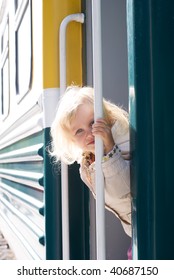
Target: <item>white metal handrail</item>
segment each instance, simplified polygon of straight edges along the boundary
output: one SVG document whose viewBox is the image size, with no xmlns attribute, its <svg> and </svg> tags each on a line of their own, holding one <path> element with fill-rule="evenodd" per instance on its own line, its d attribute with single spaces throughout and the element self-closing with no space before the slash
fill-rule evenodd
<svg viewBox="0 0 174 280">
<path fill-rule="evenodd" d="M 69 248 L 69 205 L 68 200 L 69 196 L 68 191 L 68 167 L 65 163 L 61 163 L 61 171 L 62 201 L 62 249 L 63 259 L 67 261 L 70 257 Z M 69 15 L 67 17 L 62 20 L 60 27 L 59 40 L 60 46 L 59 44 L 60 50 L 60 96 L 64 93 L 67 85 L 66 82 L 66 30 L 68 23 L 74 21 L 82 23 L 84 22 L 84 14 L 80 13 Z"/>
<path fill-rule="evenodd" d="M 92 20 L 93 42 L 93 69 L 94 81 L 95 103 L 95 120 L 99 118 L 103 117 L 103 110 L 102 99 L 103 95 L 102 78 L 102 49 L 101 26 L 101 0 L 92 0 Z M 95 177 L 96 191 L 96 227 L 97 249 L 97 259 L 105 259 L 105 210 L 104 206 L 105 202 L 104 193 L 104 179 L 101 165 L 103 154 L 103 143 L 100 138 L 96 137 L 95 142 L 95 157 L 96 173 Z"/>
</svg>

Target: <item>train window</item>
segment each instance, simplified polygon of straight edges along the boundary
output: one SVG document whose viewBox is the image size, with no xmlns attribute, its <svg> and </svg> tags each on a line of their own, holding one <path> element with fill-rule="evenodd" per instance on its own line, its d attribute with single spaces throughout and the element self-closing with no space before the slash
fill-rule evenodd
<svg viewBox="0 0 174 280">
<path fill-rule="evenodd" d="M 3 28 L 1 30 L 1 54 L 0 59 L 1 57 L 0 64 L 0 115 L 1 119 L 4 119 L 6 117 L 7 117 L 9 109 L 9 79 L 10 81 L 9 74 L 9 29 L 9 22 L 7 17 L 6 20 L 4 24 L 2 24 Z"/>
<path fill-rule="evenodd" d="M 22 1 L 23 0 L 15 0 L 15 10 L 17 10 L 17 9 L 20 5 Z"/>
<path fill-rule="evenodd" d="M 29 1 L 15 1 L 16 7 L 16 12 L 15 16 L 16 24 L 15 37 L 16 59 L 16 93 L 20 98 L 22 97 L 29 91 L 31 79 L 32 59 L 32 41 L 31 36 L 32 38 L 31 29 L 31 1 L 27 0 Z"/>
</svg>

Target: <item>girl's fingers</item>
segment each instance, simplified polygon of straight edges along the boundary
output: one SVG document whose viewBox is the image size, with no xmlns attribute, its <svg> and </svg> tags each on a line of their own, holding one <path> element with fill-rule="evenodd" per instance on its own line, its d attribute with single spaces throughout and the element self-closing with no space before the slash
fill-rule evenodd
<svg viewBox="0 0 174 280">
<path fill-rule="evenodd" d="M 110 129 L 109 125 L 107 123 L 104 119 L 100 119 L 98 120 L 93 124 L 92 128 L 95 129 L 100 129 L 98 128 L 106 129 Z"/>
</svg>

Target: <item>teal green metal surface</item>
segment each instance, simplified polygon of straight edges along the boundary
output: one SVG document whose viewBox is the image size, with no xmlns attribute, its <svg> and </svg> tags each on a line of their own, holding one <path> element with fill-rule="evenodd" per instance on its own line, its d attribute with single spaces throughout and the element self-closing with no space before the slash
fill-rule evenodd
<svg viewBox="0 0 174 280">
<path fill-rule="evenodd" d="M 51 260 L 58 259 L 62 259 L 62 225 L 61 192 L 61 171 L 60 167 L 53 163 L 45 148 L 44 157 L 44 175 L 45 197 L 44 209 L 45 221 L 45 233 L 46 255 L 46 259 Z M 70 226 L 69 224 L 70 234 L 69 233 L 70 241 L 70 259 L 89 259 L 89 215 L 88 211 L 89 207 L 88 202 L 88 192 L 87 187 L 85 187 L 80 178 L 79 171 L 79 166 L 76 164 L 70 166 L 68 171 L 69 183 L 69 218 Z M 44 131 L 45 143 L 45 147 L 48 147 L 50 142 L 50 128 L 46 128 Z"/>
<path fill-rule="evenodd" d="M 46 260 L 62 260 L 62 228 L 61 223 L 62 225 L 61 214 L 61 190 L 60 173 L 55 171 L 56 166 L 51 164 L 51 158 L 45 148 L 49 146 L 50 140 L 50 128 L 45 128 L 44 133 L 44 147 L 45 145 L 44 154 L 44 182 L 45 192 L 44 190 L 45 196 L 44 206 L 45 224 L 45 233 L 46 255 Z"/>
<path fill-rule="evenodd" d="M 68 173 L 69 181 L 69 203 L 70 225 L 70 260 L 89 260 L 89 191 L 88 189 L 81 180 L 79 173 L 79 165 L 75 163 L 69 167 Z"/>
<path fill-rule="evenodd" d="M 133 253 L 134 259 L 173 259 L 174 249 L 174 221 L 173 216 L 174 212 L 173 203 L 174 196 L 173 167 L 173 160 L 174 156 L 173 147 L 173 138 L 174 126 L 173 122 L 174 84 L 174 1 L 170 0 L 155 0 L 151 1 L 127 0 L 128 46 L 129 68 L 130 117 L 131 125 L 131 148 L 133 158 L 131 168 L 131 180 L 133 200 Z"/>
</svg>

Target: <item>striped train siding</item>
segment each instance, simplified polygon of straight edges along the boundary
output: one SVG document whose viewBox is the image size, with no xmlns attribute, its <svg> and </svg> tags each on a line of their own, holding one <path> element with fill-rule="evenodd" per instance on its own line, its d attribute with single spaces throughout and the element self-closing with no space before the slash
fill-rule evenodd
<svg viewBox="0 0 174 280">
<path fill-rule="evenodd" d="M 44 241 L 45 223 L 43 213 L 43 202 L 44 198 L 43 177 L 43 131 L 41 121 L 41 116 L 37 111 L 30 120 L 25 116 L 25 121 L 22 123 L 23 131 L 19 124 L 20 119 L 15 125 L 17 129 L 11 129 L 9 134 L 6 132 L 0 143 L 4 143 L 4 139 L 8 137 L 7 144 L 0 149 L 0 229 L 9 243 L 10 246 L 14 252 L 17 259 L 45 259 L 45 250 Z M 33 123 L 33 117 L 38 120 Z M 11 137 L 10 135 L 15 135 L 15 137 Z"/>
</svg>

